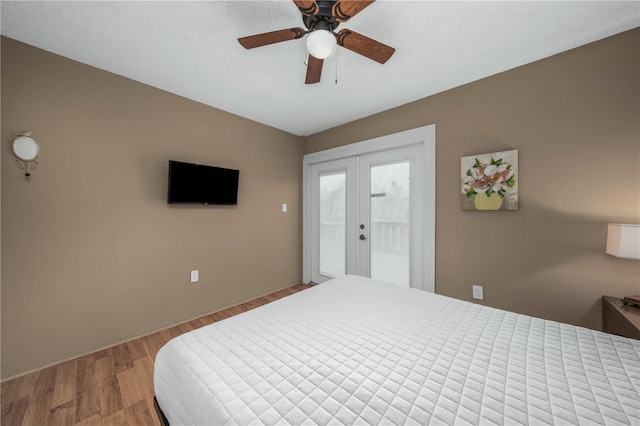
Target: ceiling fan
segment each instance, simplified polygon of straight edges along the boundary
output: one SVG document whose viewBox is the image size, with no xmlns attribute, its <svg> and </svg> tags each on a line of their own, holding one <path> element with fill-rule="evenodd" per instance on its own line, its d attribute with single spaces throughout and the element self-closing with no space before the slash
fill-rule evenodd
<svg viewBox="0 0 640 426">
<path fill-rule="evenodd" d="M 307 43 L 307 49 L 309 53 L 305 84 L 312 84 L 320 81 L 323 64 L 323 61 L 333 53 L 338 45 L 373 60 L 383 64 L 393 55 L 396 49 L 348 29 L 343 29 L 336 33 L 335 29 L 340 23 L 348 21 L 376 0 L 335 0 L 331 1 L 313 0 L 292 0 L 302 14 L 303 23 L 307 29 L 298 27 L 280 30 L 239 38 L 239 42 L 246 50 L 267 45 L 300 38 L 308 34 Z"/>
</svg>

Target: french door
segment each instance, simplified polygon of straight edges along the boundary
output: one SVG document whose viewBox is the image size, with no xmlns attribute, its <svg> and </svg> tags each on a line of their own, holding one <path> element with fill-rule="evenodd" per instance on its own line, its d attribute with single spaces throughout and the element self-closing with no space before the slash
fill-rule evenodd
<svg viewBox="0 0 640 426">
<path fill-rule="evenodd" d="M 408 287 L 424 288 L 423 282 L 425 237 L 424 226 L 424 144 L 415 144 L 311 164 L 307 172 L 310 227 L 310 245 L 311 281 L 317 283 L 346 274 L 356 274 Z"/>
<path fill-rule="evenodd" d="M 348 158 L 320 163 L 311 166 L 311 184 L 310 188 L 311 210 L 311 220 L 314 240 L 311 246 L 312 282 L 320 283 L 332 278 L 350 273 L 355 275 L 356 265 L 356 241 L 354 237 L 356 230 L 356 186 L 357 172 L 356 167 L 357 161 L 356 157 Z"/>
<path fill-rule="evenodd" d="M 413 283 L 422 283 L 424 237 L 422 227 L 423 199 L 423 145 L 406 147 L 364 155 L 358 157 L 357 204 L 358 225 L 356 255 L 356 274 L 408 287 Z"/>
</svg>

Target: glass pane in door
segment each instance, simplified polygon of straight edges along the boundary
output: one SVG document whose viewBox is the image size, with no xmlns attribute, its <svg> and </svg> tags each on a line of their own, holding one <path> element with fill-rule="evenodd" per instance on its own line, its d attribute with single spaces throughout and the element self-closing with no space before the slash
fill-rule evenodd
<svg viewBox="0 0 640 426">
<path fill-rule="evenodd" d="M 346 172 L 334 172 L 330 174 L 320 174 L 319 180 L 319 270 L 323 275 L 340 276 L 345 274 L 346 244 Z"/>
<path fill-rule="evenodd" d="M 370 202 L 370 274 L 371 278 L 406 286 L 410 286 L 410 162 L 401 162 L 374 166 L 370 168 L 371 197 Z"/>
</svg>

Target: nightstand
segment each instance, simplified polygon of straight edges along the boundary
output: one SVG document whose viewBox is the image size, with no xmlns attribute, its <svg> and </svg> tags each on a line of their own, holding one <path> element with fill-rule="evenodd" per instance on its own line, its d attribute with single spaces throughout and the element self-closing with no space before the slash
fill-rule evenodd
<svg viewBox="0 0 640 426">
<path fill-rule="evenodd" d="M 603 316 L 602 327 L 604 332 L 615 334 L 636 339 L 640 339 L 640 308 L 629 305 L 623 305 L 622 299 L 609 296 L 602 296 Z"/>
</svg>

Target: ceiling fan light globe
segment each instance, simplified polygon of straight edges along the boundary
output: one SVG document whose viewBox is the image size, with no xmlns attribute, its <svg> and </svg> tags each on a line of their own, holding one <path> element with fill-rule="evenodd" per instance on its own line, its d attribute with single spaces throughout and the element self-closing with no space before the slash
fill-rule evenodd
<svg viewBox="0 0 640 426">
<path fill-rule="evenodd" d="M 326 30 L 319 29 L 312 32 L 307 38 L 307 42 L 306 42 L 308 53 L 318 59 L 325 59 L 332 55 L 336 48 L 337 43 L 336 38 L 332 33 Z"/>
</svg>

